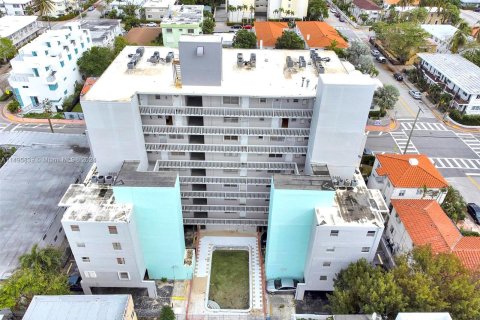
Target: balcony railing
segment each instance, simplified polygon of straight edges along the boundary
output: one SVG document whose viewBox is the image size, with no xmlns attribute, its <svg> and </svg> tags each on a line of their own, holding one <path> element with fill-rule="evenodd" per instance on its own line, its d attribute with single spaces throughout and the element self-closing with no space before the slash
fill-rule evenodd
<svg viewBox="0 0 480 320">
<path fill-rule="evenodd" d="M 243 198 L 247 199 L 269 199 L 270 193 L 268 192 L 233 192 L 211 191 L 182 191 L 181 194 L 182 198 L 210 198 L 233 199 Z"/>
<path fill-rule="evenodd" d="M 296 163 L 292 162 L 240 162 L 218 161 L 205 161 L 183 160 L 157 160 L 155 166 L 155 171 L 162 169 L 212 169 L 235 170 L 263 170 L 275 172 L 281 172 L 283 171 L 298 174 L 298 168 Z"/>
<path fill-rule="evenodd" d="M 238 206 L 216 205 L 183 205 L 181 209 L 185 212 L 236 212 L 257 213 L 261 213 L 265 214 L 269 212 L 269 206 Z"/>
<path fill-rule="evenodd" d="M 151 143 L 146 143 L 146 151 L 158 151 L 181 152 L 205 152 L 228 153 L 254 153 L 261 154 L 259 153 L 268 154 L 307 154 L 308 146 L 264 146 L 256 145 L 258 146 L 235 145 L 218 145 L 196 144 L 173 144 Z"/>
<path fill-rule="evenodd" d="M 9 78 L 11 81 L 20 82 L 27 82 L 29 81 L 29 77 L 33 77 L 33 74 L 23 74 L 11 73 Z"/>
<path fill-rule="evenodd" d="M 272 180 L 268 178 L 246 177 L 213 177 L 191 176 L 180 176 L 179 179 L 181 184 L 236 184 L 259 185 L 270 185 Z"/>
<path fill-rule="evenodd" d="M 153 125 L 143 125 L 143 134 L 178 134 L 201 135 L 236 135 L 259 136 L 281 136 L 304 137 L 309 137 L 309 129 L 278 128 L 250 128 L 208 127 L 190 126 L 186 127 Z"/>
<path fill-rule="evenodd" d="M 184 224 L 189 225 L 241 225 L 264 226 L 268 226 L 268 219 L 224 219 L 202 218 L 184 218 L 183 220 Z"/>
</svg>

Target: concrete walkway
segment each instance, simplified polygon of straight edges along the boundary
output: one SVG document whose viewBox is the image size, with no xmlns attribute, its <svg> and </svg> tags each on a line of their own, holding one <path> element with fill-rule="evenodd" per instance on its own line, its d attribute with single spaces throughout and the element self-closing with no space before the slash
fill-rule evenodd
<svg viewBox="0 0 480 320">
<path fill-rule="evenodd" d="M 49 120 L 45 119 L 38 119 L 26 118 L 18 117 L 7 110 L 8 103 L 1 108 L 0 117 L 4 120 L 11 123 L 20 124 L 47 124 Z M 78 120 L 56 119 L 51 119 L 51 124 L 64 124 L 81 125 L 85 125 L 85 120 Z"/>
</svg>

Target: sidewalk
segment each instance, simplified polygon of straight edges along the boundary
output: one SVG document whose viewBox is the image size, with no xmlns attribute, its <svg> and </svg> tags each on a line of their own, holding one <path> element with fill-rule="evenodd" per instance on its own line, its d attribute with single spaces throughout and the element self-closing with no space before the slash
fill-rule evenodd
<svg viewBox="0 0 480 320">
<path fill-rule="evenodd" d="M 365 129 L 366 131 L 385 132 L 389 132 L 394 131 L 398 128 L 399 124 L 399 122 L 395 120 L 391 119 L 389 125 L 383 126 L 367 125 Z"/>
<path fill-rule="evenodd" d="M 19 117 L 11 113 L 7 109 L 8 104 L 4 104 L 6 105 L 1 106 L 1 112 L 0 116 L 5 120 L 12 123 L 19 124 L 47 124 L 49 119 L 39 119 L 25 118 Z M 51 119 L 51 124 L 64 124 L 81 125 L 85 125 L 85 120 L 79 120 L 57 119 Z"/>
</svg>

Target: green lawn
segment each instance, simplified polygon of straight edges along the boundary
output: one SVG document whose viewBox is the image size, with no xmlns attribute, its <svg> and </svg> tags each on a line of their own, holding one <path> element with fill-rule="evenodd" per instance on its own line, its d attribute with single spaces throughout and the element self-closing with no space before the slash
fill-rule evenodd
<svg viewBox="0 0 480 320">
<path fill-rule="evenodd" d="M 71 111 L 72 112 L 78 112 L 82 113 L 83 111 L 81 106 L 80 103 L 77 103 Z"/>
<path fill-rule="evenodd" d="M 214 301 L 219 304 L 222 309 L 248 309 L 249 305 L 249 253 L 245 250 L 215 250 L 213 253 L 210 278 L 209 299 Z"/>
</svg>

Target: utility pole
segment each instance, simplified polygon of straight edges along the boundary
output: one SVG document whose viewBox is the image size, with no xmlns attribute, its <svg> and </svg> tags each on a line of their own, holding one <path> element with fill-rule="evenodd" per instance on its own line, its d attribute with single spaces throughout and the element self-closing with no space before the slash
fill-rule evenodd
<svg viewBox="0 0 480 320">
<path fill-rule="evenodd" d="M 407 143 L 404 150 L 403 154 L 406 154 L 411 138 L 412 135 L 415 128 L 416 123 L 418 119 L 420 112 L 423 112 L 423 110 L 419 107 L 413 124 L 408 137 Z"/>
</svg>

